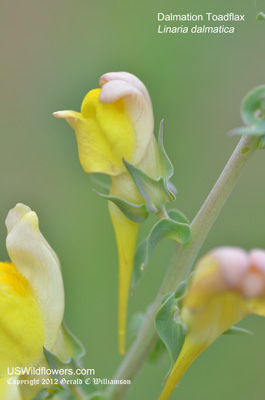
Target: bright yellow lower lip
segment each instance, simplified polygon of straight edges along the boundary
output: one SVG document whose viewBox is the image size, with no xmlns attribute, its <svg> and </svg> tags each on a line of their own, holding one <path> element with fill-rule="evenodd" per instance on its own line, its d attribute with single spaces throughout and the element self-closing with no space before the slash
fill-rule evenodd
<svg viewBox="0 0 265 400">
<path fill-rule="evenodd" d="M 97 172 L 115 176 L 126 170 L 122 160 L 125 159 L 131 161 L 135 148 L 135 132 L 132 122 L 126 113 L 123 99 L 119 99 L 113 103 L 107 104 L 99 102 L 100 89 L 95 89 L 88 92 L 83 101 L 81 108 L 81 113 L 70 111 L 62 111 L 54 113 L 54 116 L 58 118 L 66 118 L 67 121 L 75 131 L 77 142 L 80 162 L 85 172 L 89 173 L 93 173 Z"/>
<path fill-rule="evenodd" d="M 12 263 L 0 262 L 0 269 L 0 345 L 1 360 L 0 363 L 0 377 L 7 376 L 7 367 L 25 366 L 29 366 L 38 362 L 42 356 L 42 350 L 45 340 L 45 336 L 44 321 L 33 291 L 28 281 L 20 274 Z"/>
</svg>

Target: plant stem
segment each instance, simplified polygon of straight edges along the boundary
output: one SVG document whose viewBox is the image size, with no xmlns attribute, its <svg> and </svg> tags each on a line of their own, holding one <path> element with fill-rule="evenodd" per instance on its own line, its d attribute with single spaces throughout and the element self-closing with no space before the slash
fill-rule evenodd
<svg viewBox="0 0 265 400">
<path fill-rule="evenodd" d="M 166 208 L 164 206 L 162 209 L 158 211 L 157 215 L 159 219 L 164 219 L 169 218 L 167 212 Z"/>
<path fill-rule="evenodd" d="M 155 328 L 154 319 L 157 312 L 160 307 L 163 296 L 167 293 L 175 291 L 180 282 L 187 277 L 192 268 L 199 251 L 213 224 L 230 194 L 238 179 L 245 165 L 254 153 L 257 148 L 258 138 L 251 136 L 243 136 L 240 140 L 237 146 L 215 185 L 191 224 L 192 234 L 189 244 L 183 245 L 178 244 L 169 269 L 162 284 L 155 301 L 152 306 L 141 330 L 138 336 L 116 372 L 113 379 L 133 379 L 140 369 L 152 349 L 158 338 Z M 108 399 L 117 400 L 122 399 L 130 385 L 114 385 L 108 386 L 105 393 Z"/>
</svg>

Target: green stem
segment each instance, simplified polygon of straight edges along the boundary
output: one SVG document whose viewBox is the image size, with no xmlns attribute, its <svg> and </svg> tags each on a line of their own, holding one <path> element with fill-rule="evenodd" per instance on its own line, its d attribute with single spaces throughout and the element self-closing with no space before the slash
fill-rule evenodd
<svg viewBox="0 0 265 400">
<path fill-rule="evenodd" d="M 157 215 L 159 219 L 165 219 L 169 218 L 165 207 L 162 207 L 164 208 L 160 208 L 162 209 L 158 211 Z"/>
<path fill-rule="evenodd" d="M 171 264 L 154 303 L 136 340 L 131 347 L 115 374 L 113 379 L 133 379 L 140 369 L 152 349 L 158 338 L 155 328 L 154 319 L 157 312 L 160 307 L 163 296 L 168 292 L 175 291 L 179 283 L 189 274 L 200 249 L 211 228 L 237 181 L 246 163 L 254 153 L 257 147 L 258 141 L 258 137 L 244 136 L 240 140 L 237 146 L 215 185 L 191 224 L 192 232 L 192 236 L 188 244 L 184 245 L 177 245 L 175 253 Z M 129 385 L 108 386 L 105 393 L 108 399 L 117 400 L 122 399 Z"/>
</svg>

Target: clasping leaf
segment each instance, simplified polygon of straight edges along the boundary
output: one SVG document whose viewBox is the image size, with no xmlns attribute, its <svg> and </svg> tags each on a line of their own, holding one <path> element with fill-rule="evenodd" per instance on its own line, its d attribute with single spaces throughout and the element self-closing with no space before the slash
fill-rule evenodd
<svg viewBox="0 0 265 400">
<path fill-rule="evenodd" d="M 139 245 L 136 251 L 133 270 L 132 280 L 131 284 L 131 288 L 134 289 L 139 282 L 142 277 L 148 263 L 153 250 L 156 245 L 163 239 L 168 238 L 178 243 L 185 244 L 189 241 L 191 233 L 191 229 L 187 219 L 180 211 L 174 210 L 170 210 L 168 213 L 169 218 L 165 218 L 158 221 L 152 228 L 149 234 Z"/>
<path fill-rule="evenodd" d="M 186 327 L 183 323 L 179 317 L 179 305 L 178 303 L 185 294 L 187 287 L 187 281 L 181 283 L 176 292 L 170 293 L 164 297 L 163 302 L 155 318 L 155 324 L 158 335 L 164 344 L 168 351 L 172 365 L 174 364 L 178 356 L 183 345 L 186 333 Z"/>
<path fill-rule="evenodd" d="M 246 126 L 234 129 L 230 132 L 233 134 L 247 135 L 256 136 L 260 136 L 259 146 L 262 150 L 265 146 L 264 141 L 265 143 L 265 84 L 256 88 L 249 93 L 243 100 L 241 107 L 241 115 L 244 122 Z"/>
</svg>

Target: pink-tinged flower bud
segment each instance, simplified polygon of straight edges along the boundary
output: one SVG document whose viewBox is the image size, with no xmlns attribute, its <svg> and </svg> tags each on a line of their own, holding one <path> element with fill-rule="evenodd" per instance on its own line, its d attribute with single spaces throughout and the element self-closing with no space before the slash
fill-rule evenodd
<svg viewBox="0 0 265 400">
<path fill-rule="evenodd" d="M 180 379 L 186 370 L 198 355 L 233 325 L 249 314 L 256 314 L 265 316 L 265 250 L 256 249 L 248 253 L 242 249 L 234 247 L 222 247 L 213 250 L 201 259 L 196 266 L 193 278 L 183 301 L 180 317 L 187 327 L 188 332 L 179 356 L 168 378 L 159 400 L 167 400 Z"/>
</svg>

